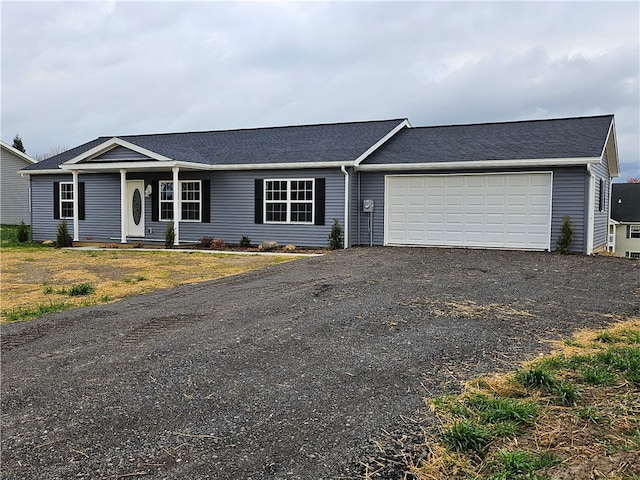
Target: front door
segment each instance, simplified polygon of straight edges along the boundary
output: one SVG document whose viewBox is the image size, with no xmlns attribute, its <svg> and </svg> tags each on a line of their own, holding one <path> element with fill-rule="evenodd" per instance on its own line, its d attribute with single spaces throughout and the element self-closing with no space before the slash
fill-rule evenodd
<svg viewBox="0 0 640 480">
<path fill-rule="evenodd" d="M 127 236 L 134 237 L 144 237 L 145 233 L 144 216 L 144 180 L 135 180 L 133 181 L 127 181 L 127 208 L 128 212 L 127 217 Z"/>
</svg>

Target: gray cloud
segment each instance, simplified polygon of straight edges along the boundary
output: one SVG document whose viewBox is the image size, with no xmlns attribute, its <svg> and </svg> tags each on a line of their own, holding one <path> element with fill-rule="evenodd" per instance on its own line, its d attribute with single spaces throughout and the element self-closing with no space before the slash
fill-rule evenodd
<svg viewBox="0 0 640 480">
<path fill-rule="evenodd" d="M 216 129 L 406 117 L 415 125 L 500 121 L 609 113 L 615 113 L 623 177 L 640 176 L 639 132 L 640 8 L 636 2 L 313 2 L 309 3 L 123 2 L 22 2 L 2 1 L 2 139 L 9 142 L 19 132 L 30 154 L 42 153 L 59 145 L 73 146 L 101 135 Z"/>
</svg>

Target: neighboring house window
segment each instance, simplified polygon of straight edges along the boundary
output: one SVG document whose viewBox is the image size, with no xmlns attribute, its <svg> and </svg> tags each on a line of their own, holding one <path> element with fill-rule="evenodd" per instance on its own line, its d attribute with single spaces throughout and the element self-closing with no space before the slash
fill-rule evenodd
<svg viewBox="0 0 640 480">
<path fill-rule="evenodd" d="M 68 219 L 73 218 L 74 214 L 74 200 L 73 183 L 64 182 L 60 182 L 60 219 Z"/>
<path fill-rule="evenodd" d="M 274 180 L 268 179 L 264 181 L 264 205 L 265 223 L 303 223 L 312 224 L 314 219 L 314 179 Z"/>
<path fill-rule="evenodd" d="M 632 258 L 639 259 L 640 259 L 640 252 L 635 252 L 627 251 L 626 253 L 625 251 L 626 257 Z"/>
<path fill-rule="evenodd" d="M 201 221 L 202 215 L 202 196 L 201 181 L 179 181 L 180 197 L 179 196 L 180 209 L 180 221 L 190 221 L 197 222 Z M 163 221 L 174 220 L 173 212 L 174 190 L 172 181 L 159 181 L 159 219 Z"/>
<path fill-rule="evenodd" d="M 254 179 L 254 220 L 256 224 L 269 224 L 325 225 L 325 189 L 326 183 L 325 178 L 292 179 Z"/>
<path fill-rule="evenodd" d="M 626 238 L 629 239 L 640 238 L 640 225 L 627 225 L 627 234 Z"/>
<path fill-rule="evenodd" d="M 75 194 L 72 182 L 53 182 L 53 215 L 54 219 L 70 219 L 74 218 L 74 199 Z M 78 182 L 77 205 L 78 203 L 78 220 L 85 220 L 85 193 L 84 182 Z"/>
</svg>

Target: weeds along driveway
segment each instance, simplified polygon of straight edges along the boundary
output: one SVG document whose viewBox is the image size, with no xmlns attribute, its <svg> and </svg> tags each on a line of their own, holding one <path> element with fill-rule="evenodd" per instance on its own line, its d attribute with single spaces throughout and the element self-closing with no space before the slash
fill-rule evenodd
<svg viewBox="0 0 640 480">
<path fill-rule="evenodd" d="M 550 348 L 546 340 L 564 338 L 579 327 L 603 327 L 617 319 L 640 315 L 640 262 L 610 257 L 562 256 L 548 253 L 406 248 L 363 248 L 331 253 L 236 276 L 131 298 L 118 303 L 49 315 L 28 323 L 2 325 L 2 477 L 6 479 L 116 478 L 327 479 L 347 475 L 363 450 L 383 429 L 391 430 L 400 424 L 400 415 L 410 416 L 424 406 L 423 397 L 459 387 L 461 381 L 486 372 L 508 369 Z"/>
</svg>

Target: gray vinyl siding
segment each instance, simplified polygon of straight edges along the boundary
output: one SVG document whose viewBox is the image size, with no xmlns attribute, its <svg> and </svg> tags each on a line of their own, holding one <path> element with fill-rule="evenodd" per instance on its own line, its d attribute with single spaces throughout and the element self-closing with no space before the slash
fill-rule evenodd
<svg viewBox="0 0 640 480">
<path fill-rule="evenodd" d="M 53 183 L 57 181 L 62 182 L 72 182 L 72 175 L 31 175 L 32 228 L 32 237 L 34 241 L 56 240 L 57 225 L 62 221 L 54 219 L 53 208 Z M 73 222 L 67 219 L 69 232 L 73 237 Z"/>
<path fill-rule="evenodd" d="M 85 183 L 85 220 L 79 220 L 79 241 L 111 242 L 120 240 L 120 178 L 118 174 L 89 174 L 79 176 L 77 181 Z M 33 225 L 32 232 L 34 241 L 56 240 L 57 227 L 61 220 L 54 219 L 53 208 L 53 182 L 73 182 L 72 175 L 32 175 L 31 180 Z M 67 219 L 69 233 L 74 236 L 73 219 Z"/>
<path fill-rule="evenodd" d="M 305 169 L 295 171 L 273 170 L 246 171 L 192 172 L 181 172 L 179 176 L 180 180 L 210 180 L 210 196 L 211 214 L 210 223 L 202 222 L 181 222 L 179 226 L 179 237 L 181 242 L 198 242 L 204 237 L 219 238 L 230 244 L 238 244 L 243 236 L 249 237 L 252 244 L 258 244 L 264 241 L 271 240 L 283 244 L 293 244 L 299 246 L 326 246 L 334 217 L 344 226 L 344 176 L 339 169 Z M 301 179 L 303 178 L 325 178 L 325 225 L 287 224 L 255 224 L 255 179 Z M 162 240 L 167 226 L 167 221 L 151 222 L 151 202 L 149 198 L 145 203 L 147 237 Z M 144 177 L 146 181 L 161 180 L 171 180 L 171 173 Z"/>
<path fill-rule="evenodd" d="M 253 245 L 268 240 L 301 246 L 326 246 L 334 217 L 344 226 L 344 177 L 339 169 L 311 169 L 294 171 L 271 170 L 224 172 L 180 172 L 179 180 L 210 180 L 211 222 L 179 222 L 179 236 L 181 243 L 197 243 L 204 237 L 220 238 L 230 244 L 237 244 L 244 235 L 250 237 Z M 256 224 L 254 212 L 255 179 L 325 178 L 325 225 L 279 224 Z M 121 233 L 120 218 L 120 174 L 80 174 L 78 180 L 85 183 L 85 220 L 79 221 L 79 241 L 119 242 Z M 48 239 L 55 240 L 57 226 L 60 221 L 53 218 L 53 182 L 72 182 L 72 175 L 33 175 L 32 180 L 34 215 L 34 240 L 43 241 Z M 152 221 L 152 198 L 147 196 L 144 200 L 145 222 L 145 241 L 164 242 L 164 234 L 168 221 Z M 129 173 L 126 180 L 145 179 L 145 186 L 161 180 L 172 180 L 172 174 L 168 172 L 149 174 Z M 69 231 L 73 236 L 73 220 L 67 220 Z M 152 195 L 159 194 L 155 190 Z"/>
<path fill-rule="evenodd" d="M 585 167 L 570 168 L 554 169 L 553 174 L 552 201 L 551 238 L 551 249 L 555 251 L 563 222 L 563 216 L 568 216 L 573 226 L 573 241 L 571 251 L 586 253 L 586 228 L 588 217 L 587 205 L 588 185 L 588 177 Z"/>
<path fill-rule="evenodd" d="M 211 224 L 181 224 L 181 239 L 198 240 L 203 236 L 222 238 L 225 242 L 237 244 L 243 236 L 248 236 L 253 244 L 258 244 L 263 241 L 272 240 L 282 244 L 292 244 L 300 246 L 327 246 L 328 238 L 334 218 L 344 227 L 344 176 L 339 169 L 307 169 L 295 171 L 269 170 L 258 171 L 216 172 L 211 179 Z M 325 225 L 279 224 L 255 224 L 254 219 L 254 191 L 255 179 L 294 179 L 297 178 L 325 178 Z"/>
<path fill-rule="evenodd" d="M 2 184 L 0 189 L 1 193 L 0 204 L 0 222 L 3 224 L 19 224 L 22 220 L 26 224 L 30 224 L 29 195 L 29 181 L 28 177 L 21 177 L 18 171 L 32 164 L 3 148 L 0 148 L 0 167 L 0 177 Z"/>
<path fill-rule="evenodd" d="M 90 160 L 89 162 L 110 162 L 133 161 L 141 161 L 150 160 L 150 158 L 144 155 L 134 151 L 122 146 L 117 146 L 112 149 Z"/>
<path fill-rule="evenodd" d="M 121 233 L 120 225 L 121 221 L 120 174 L 88 174 L 79 176 L 77 181 L 85 183 L 85 220 L 79 221 L 79 241 L 119 242 Z"/>
<path fill-rule="evenodd" d="M 537 169 L 540 171 L 553 171 L 551 230 L 551 249 L 555 249 L 556 244 L 562 224 L 562 216 L 569 215 L 574 228 L 574 239 L 571 250 L 582 252 L 586 250 L 585 237 L 585 221 L 587 173 L 583 166 L 573 168 Z M 437 174 L 472 173 L 481 173 L 476 171 L 441 171 L 424 171 L 408 172 L 391 171 L 387 172 L 360 172 L 360 205 L 363 199 L 373 199 L 375 204 L 373 216 L 373 245 L 384 245 L 384 192 L 386 175 L 401 174 L 431 175 Z M 353 222 L 354 228 L 359 227 L 360 245 L 369 245 L 368 214 L 360 212 L 360 222 Z M 500 169 L 490 173 L 501 173 L 520 170 L 508 170 Z M 528 172 L 536 171 L 536 169 L 523 169 Z"/>
<path fill-rule="evenodd" d="M 373 227 L 372 231 L 373 245 L 383 245 L 384 241 L 384 199 L 385 175 L 392 173 L 390 172 L 359 172 L 360 178 L 360 197 L 359 208 L 362 209 L 362 201 L 366 199 L 372 199 L 374 202 L 374 210 L 372 214 L 366 213 L 361 211 L 359 217 L 360 245 L 370 245 L 370 232 L 368 226 L 369 215 L 373 215 Z"/>
<path fill-rule="evenodd" d="M 600 163 L 593 165 L 591 169 L 594 180 L 594 208 L 593 206 L 594 215 L 593 248 L 597 249 L 607 244 L 608 238 L 609 202 L 611 180 L 608 165 L 606 153 L 605 153 Z M 600 207 L 600 179 L 604 180 L 602 192 L 603 198 L 603 208 L 601 212 Z"/>
</svg>

